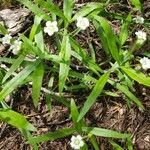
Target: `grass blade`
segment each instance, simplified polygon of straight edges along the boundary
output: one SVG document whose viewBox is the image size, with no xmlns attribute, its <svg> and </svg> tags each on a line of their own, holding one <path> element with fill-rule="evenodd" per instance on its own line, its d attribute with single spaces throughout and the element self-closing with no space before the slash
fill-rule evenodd
<svg viewBox="0 0 150 150">
<path fill-rule="evenodd" d="M 29 65 L 23 70 L 13 78 L 4 85 L 2 91 L 0 93 L 0 101 L 1 101 L 8 95 L 13 91 L 14 91 L 17 86 L 21 84 L 23 80 L 24 80 L 31 74 L 34 69 L 35 71 L 36 66 L 41 62 L 38 60 L 34 62 Z"/>
<path fill-rule="evenodd" d="M 79 121 L 81 120 L 88 111 L 92 105 L 93 105 L 96 100 L 96 99 L 102 91 L 108 79 L 110 73 L 108 72 L 106 73 L 100 77 L 100 78 L 96 83 L 96 84 L 93 89 L 91 93 L 88 97 L 85 103 L 84 104 L 84 105 L 79 115 L 78 120 Z"/>
<path fill-rule="evenodd" d="M 90 134 L 92 134 L 98 136 L 104 137 L 117 138 L 126 139 L 130 138 L 130 134 L 124 134 L 116 131 L 100 128 L 93 127 L 95 128 L 89 127 L 83 127 L 82 130 L 89 133 Z"/>
<path fill-rule="evenodd" d="M 44 72 L 44 67 L 42 63 L 40 63 L 36 68 L 32 76 L 33 80 L 31 81 L 33 81 L 32 86 L 32 96 L 33 102 L 35 107 L 37 107 L 40 96 L 41 86 L 42 88 L 42 83 Z"/>
<path fill-rule="evenodd" d="M 116 84 L 116 88 L 118 89 L 123 93 L 131 100 L 137 104 L 138 106 L 139 107 L 143 109 L 144 109 L 144 107 L 141 102 L 135 95 L 130 92 L 127 86 L 119 84 Z"/>
<path fill-rule="evenodd" d="M 74 5 L 74 0 L 64 0 L 63 9 L 65 17 L 69 20 L 71 19 L 72 15 L 72 13 Z"/>
<path fill-rule="evenodd" d="M 129 14 L 126 19 L 122 26 L 121 25 L 121 29 L 119 37 L 120 42 L 121 46 L 124 44 L 127 39 L 129 34 L 128 31 L 129 26 L 132 20 L 131 14 Z"/>
<path fill-rule="evenodd" d="M 139 83 L 144 85 L 150 87 L 150 77 L 148 76 L 147 76 L 141 72 L 135 70 L 131 68 L 121 67 L 126 74 L 133 79 Z"/>
<path fill-rule="evenodd" d="M 68 136 L 75 132 L 75 129 L 73 128 L 64 128 L 66 129 L 61 129 L 51 133 L 49 133 L 42 135 L 29 139 L 29 143 L 31 144 L 44 142 L 49 141 L 51 141 L 61 138 Z"/>
<path fill-rule="evenodd" d="M 71 116 L 74 124 L 77 131 L 80 132 L 82 131 L 82 120 L 79 122 L 77 122 L 77 121 L 79 114 L 78 109 L 73 99 L 71 101 L 71 107 L 70 105 L 71 111 Z"/>
<path fill-rule="evenodd" d="M 140 0 L 130 0 L 130 1 L 138 10 L 142 10 L 142 6 Z"/>
<path fill-rule="evenodd" d="M 103 10 L 104 6 L 103 7 L 102 3 L 90 2 L 92 3 L 89 3 L 81 8 L 81 10 L 75 14 L 71 21 L 71 22 L 75 21 L 78 17 L 82 16 L 83 17 L 87 15 L 90 15 L 88 14 L 97 9 L 99 9 L 99 11 Z"/>
<path fill-rule="evenodd" d="M 33 40 L 39 26 L 43 18 L 43 16 L 38 17 L 40 16 L 35 16 L 34 19 L 34 23 L 30 32 L 29 39 L 32 41 Z"/>
<path fill-rule="evenodd" d="M 0 119 L 5 122 L 6 122 L 11 125 L 16 127 L 17 128 L 23 129 L 31 131 L 36 131 L 36 129 L 33 125 L 28 122 L 24 116 L 10 109 L 0 109 Z"/>
<path fill-rule="evenodd" d="M 6 74 L 5 77 L 4 77 L 2 82 L 4 83 L 12 74 L 20 65 L 23 61 L 25 57 L 26 56 L 21 54 L 17 59 L 15 59 L 12 65 L 9 70 Z"/>
<path fill-rule="evenodd" d="M 64 14 L 63 13 L 56 4 L 55 4 L 51 2 L 47 2 L 43 0 L 36 0 L 37 2 L 40 6 L 41 7 L 48 10 L 49 12 L 54 14 L 62 18 L 63 20 L 68 21 Z"/>
<path fill-rule="evenodd" d="M 65 63 L 60 63 L 59 76 L 59 93 L 61 93 L 63 91 L 64 87 L 69 71 L 70 67 L 69 68 L 70 63 L 71 49 L 69 38 L 69 36 L 64 34 L 67 32 L 64 31 L 64 33 L 62 44 L 60 55 L 60 57 L 64 62 Z"/>
<path fill-rule="evenodd" d="M 117 46 L 117 38 L 113 32 L 109 24 L 106 19 L 105 19 L 102 17 L 96 15 L 92 15 L 95 20 L 98 21 L 98 22 L 103 30 L 105 37 L 106 38 L 109 50 L 113 58 L 119 63 L 120 63 L 120 57 L 119 50 Z"/>
<path fill-rule="evenodd" d="M 41 16 L 43 16 L 43 19 L 47 20 L 51 20 L 50 16 L 45 13 L 35 4 L 31 1 L 27 0 L 16 0 L 18 1 L 27 7 L 28 7 L 29 11 L 30 10 L 35 14 L 40 17 Z"/>
</svg>

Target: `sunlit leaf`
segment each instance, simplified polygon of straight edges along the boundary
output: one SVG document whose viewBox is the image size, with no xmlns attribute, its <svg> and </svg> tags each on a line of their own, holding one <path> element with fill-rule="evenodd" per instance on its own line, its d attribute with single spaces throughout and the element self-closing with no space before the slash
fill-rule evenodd
<svg viewBox="0 0 150 150">
<path fill-rule="evenodd" d="M 23 129 L 31 131 L 36 131 L 36 129 L 33 125 L 28 122 L 24 116 L 10 109 L 0 109 L 0 119 L 5 122 L 17 128 Z"/>
<path fill-rule="evenodd" d="M 78 118 L 78 121 L 82 119 L 84 116 L 89 110 L 92 105 L 93 105 L 97 98 L 99 96 L 103 89 L 108 79 L 110 73 L 108 72 L 106 73 L 100 77 L 100 78 L 96 83 L 96 84 L 93 89 L 91 93 L 88 97 L 85 103 L 84 104 L 83 108 L 82 108 Z"/>
</svg>

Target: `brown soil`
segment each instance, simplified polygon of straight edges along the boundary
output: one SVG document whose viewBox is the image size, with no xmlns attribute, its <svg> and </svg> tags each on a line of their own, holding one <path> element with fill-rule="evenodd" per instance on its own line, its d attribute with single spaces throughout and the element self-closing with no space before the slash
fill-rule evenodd
<svg viewBox="0 0 150 150">
<path fill-rule="evenodd" d="M 134 147 L 135 150 L 150 150 L 150 89 L 143 87 L 139 85 L 136 85 L 135 95 L 140 99 L 145 107 L 144 111 L 139 110 L 134 104 L 131 108 L 127 107 L 125 99 L 123 96 L 120 98 L 104 97 L 100 97 L 97 101 L 92 107 L 86 117 L 86 121 L 89 126 L 96 127 L 102 127 L 107 129 L 111 129 L 125 133 L 129 132 L 132 134 Z M 52 109 L 50 113 L 45 103 L 45 99 L 43 95 L 41 96 L 41 100 L 37 109 L 34 108 L 31 97 L 30 87 L 23 86 L 25 87 L 20 88 L 17 93 L 12 96 L 10 102 L 12 106 L 12 109 L 25 115 L 28 119 L 34 126 L 38 128 L 38 132 L 34 135 L 38 135 L 49 132 L 66 127 L 71 127 L 72 125 L 71 121 L 69 118 L 69 110 L 65 107 L 53 100 L 52 105 Z M 18 130 L 4 123 L 0 123 L 0 150 L 32 150 L 31 146 L 27 143 Z M 46 142 L 39 145 L 39 150 L 70 150 L 69 141 L 70 137 L 58 140 Z M 127 2 L 125 0 L 113 6 L 109 6 L 108 10 L 115 12 L 120 12 L 124 11 L 126 14 L 131 8 L 126 6 Z M 99 144 L 100 150 L 112 150 L 112 147 L 109 142 L 112 139 L 104 138 L 97 138 Z M 79 105 L 83 106 L 82 105 L 89 93 L 86 92 L 80 95 L 77 93 L 72 94 L 71 97 L 73 97 Z M 148 5 L 149 4 L 148 0 L 144 2 L 145 10 L 145 17 L 147 17 L 149 12 Z M 124 142 L 121 140 L 114 140 L 120 145 L 124 146 Z M 97 51 L 97 59 L 101 59 L 101 55 Z M 89 0 L 83 0 L 79 3 L 85 2 L 89 2 Z M 86 35 L 88 40 L 93 40 L 88 38 L 90 35 Z M 94 42 L 98 43 L 95 36 Z M 97 47 L 101 48 L 100 45 L 96 45 Z M 115 22 L 115 28 L 117 25 Z M 93 150 L 90 147 L 89 150 Z M 83 39 L 85 36 L 83 34 Z M 82 36 L 79 37 L 82 39 Z"/>
</svg>

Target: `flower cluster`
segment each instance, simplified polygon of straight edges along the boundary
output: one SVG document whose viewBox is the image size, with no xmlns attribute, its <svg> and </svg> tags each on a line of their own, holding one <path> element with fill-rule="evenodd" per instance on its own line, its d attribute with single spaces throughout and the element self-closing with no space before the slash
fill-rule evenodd
<svg viewBox="0 0 150 150">
<path fill-rule="evenodd" d="M 46 21 L 46 27 L 44 27 L 44 31 L 46 34 L 47 32 L 49 36 L 51 36 L 56 32 L 58 32 L 58 28 L 57 23 L 56 21 L 50 22 L 52 21 L 48 21 L 47 23 Z"/>
<path fill-rule="evenodd" d="M 144 18 L 139 16 L 135 17 L 137 18 L 133 18 L 133 22 L 134 21 L 138 24 L 143 24 L 144 22 Z"/>
<path fill-rule="evenodd" d="M 140 63 L 141 63 L 143 69 L 145 70 L 150 69 L 150 59 L 146 57 L 144 57 L 140 59 Z"/>
<path fill-rule="evenodd" d="M 14 41 L 11 35 L 10 34 L 6 34 L 2 39 L 2 44 L 4 45 L 8 44 L 6 45 L 10 45 L 10 50 L 12 50 L 12 53 L 16 55 L 17 53 L 18 55 L 18 51 L 19 52 L 21 48 L 22 42 L 18 40 L 18 39 Z"/>
<path fill-rule="evenodd" d="M 88 27 L 89 27 L 90 24 L 88 19 L 84 17 L 78 17 L 77 20 L 76 26 L 82 30 L 84 30 Z"/>
<path fill-rule="evenodd" d="M 57 25 L 57 21 L 52 21 L 54 22 L 50 21 L 48 21 L 47 20 L 46 25 L 44 28 L 44 32 L 48 34 L 50 36 L 52 36 L 55 32 L 59 32 L 57 31 L 59 30 Z M 82 30 L 84 30 L 89 27 L 90 23 L 88 19 L 89 18 L 83 17 L 78 17 L 77 20 L 76 26 Z"/>
<path fill-rule="evenodd" d="M 84 142 L 81 136 L 79 135 L 75 136 L 72 136 L 71 141 L 71 143 L 70 144 L 73 149 L 78 150 L 82 147 L 84 146 Z"/>
<path fill-rule="evenodd" d="M 145 42 L 147 37 L 146 32 L 142 31 L 139 31 L 135 32 L 135 33 L 137 37 L 137 43 L 142 44 Z"/>
</svg>

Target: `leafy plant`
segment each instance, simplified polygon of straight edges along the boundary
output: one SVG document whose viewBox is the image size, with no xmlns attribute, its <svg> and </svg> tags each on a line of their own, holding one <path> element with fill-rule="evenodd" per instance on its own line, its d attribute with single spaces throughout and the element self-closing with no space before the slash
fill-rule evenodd
<svg viewBox="0 0 150 150">
<path fill-rule="evenodd" d="M 132 150 L 131 139 L 131 135 L 127 133 L 122 133 L 102 128 L 94 127 L 90 127 L 86 124 L 85 117 L 96 100 L 101 100 L 100 95 L 107 95 L 116 97 L 120 96 L 117 92 L 123 93 L 127 97 L 130 102 L 129 104 L 135 103 L 139 108 L 144 109 L 142 102 L 137 98 L 134 92 L 134 83 L 137 82 L 145 86 L 150 86 L 150 77 L 141 72 L 136 70 L 132 65 L 132 61 L 134 58 L 134 54 L 131 47 L 127 45 L 127 40 L 131 34 L 129 32 L 130 25 L 132 24 L 132 11 L 125 17 L 120 18 L 124 20 L 119 34 L 114 33 L 113 29 L 107 18 L 107 14 L 105 11 L 106 6 L 111 2 L 109 1 L 103 3 L 93 2 L 86 4 L 79 10 L 75 11 L 75 0 L 64 0 L 62 9 L 51 0 L 37 0 L 33 1 L 27 0 L 17 0 L 35 14 L 34 22 L 30 31 L 29 35 L 22 33 L 19 38 L 23 41 L 21 49 L 14 58 L 10 58 L 6 55 L 5 57 L 0 57 L 0 62 L 11 65 L 10 67 L 2 68 L 6 71 L 5 75 L 1 74 L 1 83 L 0 100 L 2 105 L 0 111 L 0 119 L 5 122 L 21 130 L 22 134 L 26 135 L 28 142 L 32 145 L 34 149 L 38 149 L 38 144 L 47 141 L 67 137 L 73 134 L 79 134 L 85 137 L 86 141 L 90 141 L 94 148 L 97 150 L 99 149 L 98 143 L 96 137 L 118 138 L 126 140 L 130 144 L 130 148 L 127 143 L 127 148 Z M 26 84 L 32 87 L 32 97 L 34 106 L 37 107 L 40 100 L 41 92 L 64 105 L 70 109 L 70 116 L 74 127 L 61 129 L 56 131 L 37 136 L 32 136 L 31 131 L 36 131 L 36 128 L 31 124 L 20 114 L 3 105 L 6 97 L 16 91 L 19 86 L 22 86 Z M 72 28 L 79 20 L 79 16 L 84 23 L 83 25 L 90 22 L 91 25 L 95 30 L 101 42 L 102 48 L 106 55 L 105 62 L 97 63 L 95 50 L 92 44 L 86 43 L 92 54 L 89 53 L 81 44 L 76 37 L 81 32 L 85 32 L 80 28 Z M 83 107 L 79 111 L 78 101 L 77 103 L 72 99 L 68 99 L 63 96 L 65 92 L 79 91 L 81 88 L 91 92 L 90 93 L 85 100 L 83 97 Z M 53 40 L 52 46 L 54 46 L 55 54 L 51 53 L 49 48 L 45 45 L 45 33 L 54 37 L 47 37 L 51 40 Z M 139 0 L 132 0 L 131 2 L 137 9 L 142 10 L 142 6 Z M 0 33 L 5 36 L 9 32 L 0 24 Z M 45 75 L 51 73 L 49 83 L 43 84 Z M 116 143 L 111 141 L 111 143 L 115 149 L 123 149 Z M 108 89 L 108 85 L 116 90 L 116 93 Z M 81 66 L 84 70 L 80 72 L 76 66 Z M 51 109 L 51 103 L 47 101 L 48 108 Z M 86 143 L 82 149 L 87 149 L 87 145 Z M 47 29 L 52 30 L 50 35 Z M 42 26 L 46 23 L 46 27 Z M 77 64 L 73 64 L 75 60 Z M 22 68 L 21 71 L 18 69 Z"/>
</svg>

